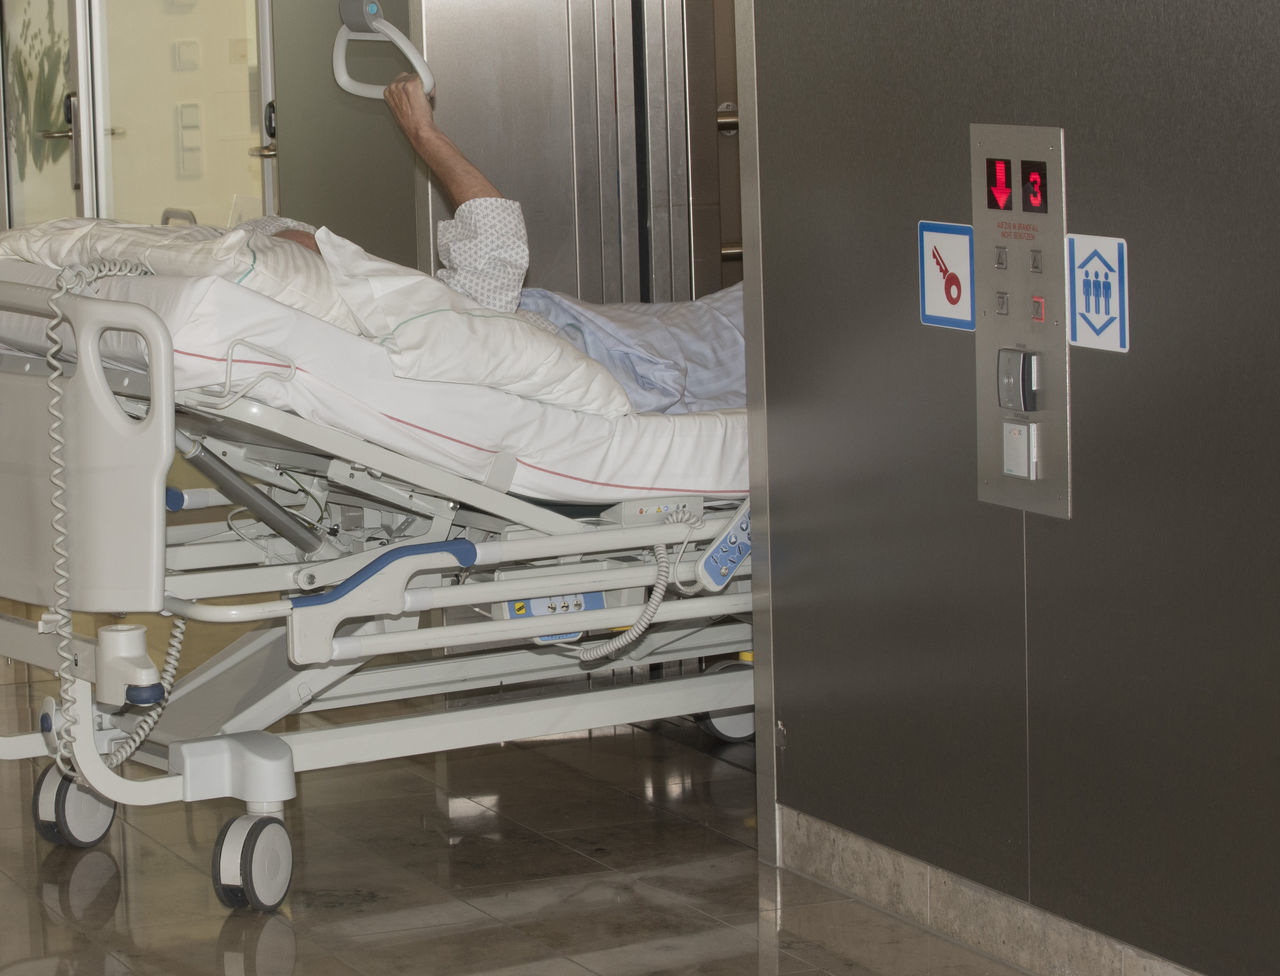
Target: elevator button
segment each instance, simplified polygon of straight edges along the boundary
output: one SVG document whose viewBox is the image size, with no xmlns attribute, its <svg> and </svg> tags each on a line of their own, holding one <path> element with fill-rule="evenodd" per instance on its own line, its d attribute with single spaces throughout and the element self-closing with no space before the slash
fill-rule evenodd
<svg viewBox="0 0 1280 976">
<path fill-rule="evenodd" d="M 1029 269 L 1033 273 L 1043 273 L 1043 251 L 1036 249 L 1030 251 Z"/>
<path fill-rule="evenodd" d="M 1045 301 L 1043 297 L 1036 296 L 1032 298 L 1031 316 L 1033 322 L 1043 323 L 1045 319 Z"/>
<path fill-rule="evenodd" d="M 997 292 L 995 298 L 995 310 L 997 315 L 1009 315 L 1009 295 L 1005 292 Z"/>
<path fill-rule="evenodd" d="M 1008 267 L 1008 251 L 1006 247 L 998 245 L 995 249 L 995 268 L 999 270 L 1006 270 Z"/>
</svg>

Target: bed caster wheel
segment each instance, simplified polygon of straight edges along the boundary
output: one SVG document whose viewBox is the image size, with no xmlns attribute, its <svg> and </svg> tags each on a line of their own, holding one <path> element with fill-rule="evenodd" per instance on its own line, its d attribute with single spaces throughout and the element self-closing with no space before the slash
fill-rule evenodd
<svg viewBox="0 0 1280 976">
<path fill-rule="evenodd" d="M 54 844 L 83 848 L 93 847 L 105 837 L 115 819 L 116 803 L 105 800 L 86 787 L 77 784 L 63 775 L 55 764 L 45 768 L 36 781 L 33 798 L 33 814 L 37 831 L 42 838 Z"/>
<path fill-rule="evenodd" d="M 700 713 L 694 716 L 700 728 L 704 731 L 725 742 L 734 743 L 748 741 L 755 737 L 754 709 L 749 706 L 739 708 Z M 744 661 L 725 659 L 717 662 L 706 668 L 706 672 L 752 668 L 750 664 Z"/>
<path fill-rule="evenodd" d="M 224 906 L 231 909 L 250 907 L 261 912 L 274 912 L 282 903 L 290 885 L 292 870 L 291 842 L 286 827 L 279 818 L 247 814 L 228 821 L 221 830 L 214 846 L 212 865 L 212 877 L 215 894 Z"/>
</svg>

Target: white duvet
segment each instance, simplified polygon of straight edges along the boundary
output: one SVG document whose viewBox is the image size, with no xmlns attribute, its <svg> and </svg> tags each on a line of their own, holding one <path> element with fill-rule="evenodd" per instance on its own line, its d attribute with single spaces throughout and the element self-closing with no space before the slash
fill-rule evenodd
<svg viewBox="0 0 1280 976">
<path fill-rule="evenodd" d="M 417 330 L 415 342 L 395 351 L 418 363 L 424 378 L 407 379 L 386 340 L 400 320 L 351 317 L 346 329 L 297 306 L 332 309 L 335 298 L 348 308 L 340 291 L 349 287 L 322 262 L 343 259 L 334 247 L 323 257 L 279 240 L 259 249 L 251 233 L 234 247 L 192 237 L 189 251 L 213 258 L 222 273 L 193 277 L 178 266 L 188 249 L 145 243 L 145 234 L 132 235 L 133 252 L 161 275 L 104 279 L 90 288 L 95 296 L 139 303 L 156 311 L 173 335 L 175 380 L 179 391 L 215 389 L 230 375 L 234 390 L 255 382 L 251 397 L 329 428 L 343 431 L 482 482 L 514 467 L 497 485 L 515 493 L 549 500 L 604 503 L 674 493 L 735 498 L 748 490 L 746 410 L 730 409 L 679 415 L 633 412 L 604 379 L 587 393 L 604 401 L 593 405 L 570 387 L 580 386 L 583 355 L 563 352 L 565 342 L 526 324 L 507 330 L 504 354 L 513 365 L 525 352 L 520 342 L 554 350 L 548 370 L 564 379 L 564 403 L 544 390 L 538 397 L 516 393 L 526 374 L 511 366 L 506 388 L 458 379 L 469 368 L 478 375 L 495 338 L 480 331 Z M 0 279 L 52 287 L 57 258 L 93 260 L 103 244 L 102 231 L 63 235 L 27 232 L 0 235 L 0 251 L 25 260 L 0 260 Z M 23 316 L 0 315 L 0 345 L 42 355 L 44 322 Z M 137 344 L 109 331 L 103 350 L 120 361 L 141 364 Z M 366 286 L 392 293 L 424 287 L 412 274 L 398 283 L 398 272 L 386 271 Z M 309 261 L 306 280 L 281 273 L 284 262 Z M 451 305 L 424 319 L 442 321 L 457 310 Z M 301 294 L 297 280 L 316 281 L 315 290 Z M 289 303 L 283 295 L 266 296 L 275 287 L 289 287 Z"/>
<path fill-rule="evenodd" d="M 363 336 L 385 347 L 397 376 L 424 381 L 484 385 L 555 406 L 610 418 L 632 412 L 627 393 L 605 367 L 565 340 L 514 315 L 486 309 L 426 274 L 369 255 L 356 245 L 322 228 L 316 235 L 322 256 L 266 231 L 279 223 L 253 222 L 228 231 L 202 227 L 158 227 L 70 217 L 0 234 L 0 257 L 12 257 L 56 269 L 111 260 L 137 263 L 154 274 L 188 277 L 214 276 L 233 282 L 343 330 Z"/>
</svg>

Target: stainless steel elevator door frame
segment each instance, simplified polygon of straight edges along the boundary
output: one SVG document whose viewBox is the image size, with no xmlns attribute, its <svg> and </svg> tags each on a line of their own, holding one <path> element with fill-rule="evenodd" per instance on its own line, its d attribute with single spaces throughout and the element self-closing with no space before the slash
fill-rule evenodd
<svg viewBox="0 0 1280 976">
<path fill-rule="evenodd" d="M 504 195 L 522 202 L 530 239 L 531 263 L 526 285 L 567 292 L 599 303 L 640 299 L 636 148 L 630 0 L 580 0 L 533 4 L 501 0 L 436 0 L 420 4 L 420 20 L 415 25 L 437 77 L 436 115 L 443 128 Z M 418 209 L 423 268 L 436 267 L 435 227 L 452 212 L 438 191 L 423 180 Z"/>
</svg>

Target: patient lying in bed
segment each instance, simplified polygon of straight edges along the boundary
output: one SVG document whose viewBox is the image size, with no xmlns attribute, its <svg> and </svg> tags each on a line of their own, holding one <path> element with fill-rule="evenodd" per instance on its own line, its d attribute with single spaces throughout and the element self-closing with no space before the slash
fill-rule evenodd
<svg viewBox="0 0 1280 976">
<path fill-rule="evenodd" d="M 444 267 L 437 274 L 442 281 L 486 307 L 516 313 L 567 340 L 592 359 L 605 365 L 625 390 L 635 411 L 678 413 L 744 406 L 745 402 L 745 344 L 743 334 L 741 288 L 735 287 L 690 303 L 592 305 L 566 295 L 535 289 L 521 289 L 528 264 L 527 238 L 519 204 L 506 199 L 436 125 L 432 105 L 415 74 L 403 74 L 387 87 L 384 97 L 396 121 L 456 209 L 454 220 L 441 222 L 436 241 Z"/>
<path fill-rule="evenodd" d="M 497 385 L 514 393 L 611 416 L 627 413 L 686 413 L 740 407 L 746 402 L 741 288 L 731 288 L 689 303 L 592 305 L 567 295 L 521 287 L 528 264 L 527 236 L 519 203 L 503 198 L 436 128 L 416 75 L 387 88 L 393 112 L 456 206 L 455 216 L 438 227 L 437 247 L 443 266 L 434 277 L 379 259 L 330 231 L 279 217 L 262 218 L 229 230 L 207 227 L 154 227 L 73 218 L 0 234 L 0 254 L 57 268 L 105 260 L 132 261 L 156 274 L 222 277 L 384 346 L 400 376 L 467 383 L 493 383 L 491 353 L 499 351 Z M 572 390 L 567 399 L 547 385 Z"/>
<path fill-rule="evenodd" d="M 0 234 L 0 258 L 15 258 L 55 269 L 110 261 L 130 263 L 160 276 L 223 278 L 384 347 L 397 375 L 408 378 L 496 386 L 518 395 L 609 416 L 627 413 L 689 413 L 743 406 L 745 382 L 740 288 L 732 288 L 691 303 L 594 305 L 540 289 L 513 289 L 507 300 L 513 312 L 480 302 L 457 287 L 484 277 L 487 266 L 509 264 L 511 253 L 526 254 L 519 208 L 514 201 L 484 197 L 463 204 L 454 220 L 442 222 L 439 249 L 446 264 L 435 277 L 380 259 L 330 231 L 278 217 L 261 218 L 233 228 L 149 226 L 71 217 Z M 492 224 L 515 229 L 494 235 Z"/>
<path fill-rule="evenodd" d="M 560 337 L 606 367 L 623 388 L 636 412 L 684 413 L 745 406 L 745 345 L 743 336 L 741 286 L 735 286 L 692 302 L 593 304 L 545 289 L 520 289 L 528 259 L 527 239 L 519 203 L 502 198 L 482 197 L 463 202 L 452 220 L 442 221 L 438 229 L 438 248 L 444 265 L 435 277 L 487 308 L 509 312 Z M 350 265 L 378 261 L 325 229 L 315 234 L 293 226 L 275 234 L 324 256 L 341 287 Z M 407 290 L 407 294 L 380 297 L 382 303 L 395 298 L 395 315 L 412 315 L 420 292 L 431 291 L 426 280 L 414 286 L 415 270 L 391 266 L 406 279 L 395 291 Z M 365 334 L 384 335 L 395 325 L 361 322 Z M 380 268 L 364 268 L 369 275 L 378 275 Z"/>
</svg>

